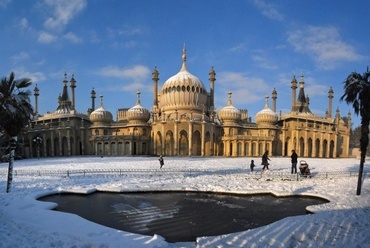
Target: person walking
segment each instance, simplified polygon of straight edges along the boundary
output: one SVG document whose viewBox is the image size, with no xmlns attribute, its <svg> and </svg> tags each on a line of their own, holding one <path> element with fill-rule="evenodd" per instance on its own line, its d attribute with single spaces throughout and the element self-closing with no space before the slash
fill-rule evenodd
<svg viewBox="0 0 370 248">
<path fill-rule="evenodd" d="M 266 169 L 269 170 L 269 166 L 268 168 L 269 164 L 268 162 L 270 159 L 268 157 L 268 152 L 270 151 L 266 150 L 262 157 L 262 162 L 261 164 L 263 165 L 262 172 Z"/>
<path fill-rule="evenodd" d="M 292 150 L 291 159 L 291 174 L 296 174 L 297 172 L 297 164 L 298 156 L 296 152 L 294 151 L 296 150 Z"/>
<path fill-rule="evenodd" d="M 160 170 L 162 168 L 164 164 L 164 160 L 162 156 L 162 154 L 159 159 L 160 166 Z"/>
<path fill-rule="evenodd" d="M 251 172 L 255 171 L 254 170 L 255 164 L 254 165 L 254 160 L 251 160 L 250 167 Z"/>
</svg>

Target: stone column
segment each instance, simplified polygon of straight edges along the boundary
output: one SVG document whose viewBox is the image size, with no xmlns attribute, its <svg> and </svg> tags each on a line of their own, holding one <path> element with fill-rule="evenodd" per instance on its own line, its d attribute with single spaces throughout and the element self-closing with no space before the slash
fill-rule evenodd
<svg viewBox="0 0 370 248">
<path fill-rule="evenodd" d="M 189 136 L 188 151 L 189 149 L 188 155 L 191 156 L 192 156 L 192 142 L 193 126 L 192 121 L 190 121 L 189 124 Z"/>
<path fill-rule="evenodd" d="M 204 152 L 205 154 L 205 122 L 203 121 L 201 125 L 202 130 L 201 135 L 201 156 L 203 157 L 205 156 Z"/>
</svg>

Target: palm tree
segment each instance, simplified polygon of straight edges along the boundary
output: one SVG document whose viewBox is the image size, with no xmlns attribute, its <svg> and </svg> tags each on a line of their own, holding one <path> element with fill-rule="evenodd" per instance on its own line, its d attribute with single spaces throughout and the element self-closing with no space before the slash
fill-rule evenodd
<svg viewBox="0 0 370 248">
<path fill-rule="evenodd" d="M 370 77 L 370 73 L 367 67 L 367 71 L 362 75 L 353 71 L 344 82 L 344 89 L 345 93 L 343 95 L 340 99 L 341 101 L 343 100 L 348 104 L 352 104 L 354 111 L 356 115 L 360 114 L 361 118 L 361 132 L 360 145 L 361 155 L 359 172 L 358 179 L 357 191 L 357 195 L 361 194 L 362 177 L 365 160 L 366 153 L 369 141 L 369 135 L 370 113 L 370 83 L 369 81 Z"/>
<path fill-rule="evenodd" d="M 32 84 L 31 80 L 27 78 L 15 80 L 15 74 L 12 72 L 9 77 L 1 79 L 0 86 L 0 130 L 6 134 L 9 139 L 10 155 L 8 173 L 8 179 L 6 192 L 10 192 L 12 180 L 13 170 L 14 156 L 17 140 L 17 135 L 19 135 L 23 128 L 27 126 L 33 116 L 34 112 L 33 108 L 30 102 L 30 98 L 31 92 L 28 90 L 23 90 Z"/>
</svg>

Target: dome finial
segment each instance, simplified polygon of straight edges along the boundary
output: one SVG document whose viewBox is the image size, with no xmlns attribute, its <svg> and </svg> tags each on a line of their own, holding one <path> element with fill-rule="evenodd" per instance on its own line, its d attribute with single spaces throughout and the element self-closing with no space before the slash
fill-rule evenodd
<svg viewBox="0 0 370 248">
<path fill-rule="evenodd" d="M 100 107 L 103 107 L 103 96 L 104 95 L 100 94 Z"/>
<path fill-rule="evenodd" d="M 232 104 L 231 95 L 232 97 L 232 93 L 230 90 L 228 93 L 228 101 L 227 106 L 231 106 Z"/>
<path fill-rule="evenodd" d="M 136 105 L 140 105 L 140 94 L 141 94 L 139 90 L 135 93 L 137 94 L 137 98 Z"/>
<path fill-rule="evenodd" d="M 186 65 L 186 49 L 185 42 L 183 48 L 182 62 L 182 66 L 181 71 L 185 71 L 187 70 Z"/>
<path fill-rule="evenodd" d="M 269 97 L 267 94 L 265 97 L 265 107 L 263 108 L 268 109 L 269 108 L 268 103 Z"/>
</svg>

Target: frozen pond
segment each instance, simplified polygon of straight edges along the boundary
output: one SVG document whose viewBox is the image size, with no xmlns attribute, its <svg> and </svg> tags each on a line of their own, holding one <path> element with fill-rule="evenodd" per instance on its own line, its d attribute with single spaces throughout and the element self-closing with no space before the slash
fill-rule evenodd
<svg viewBox="0 0 370 248">
<path fill-rule="evenodd" d="M 72 213 L 94 222 L 117 229 L 129 232 L 150 235 L 158 234 L 162 236 L 169 242 L 195 241 L 197 237 L 218 235 L 243 231 L 266 225 L 286 217 L 307 214 L 306 206 L 326 203 L 327 201 L 319 198 L 298 196 L 277 198 L 269 194 L 249 195 L 222 194 L 194 192 L 158 192 L 136 193 L 110 193 L 96 192 L 88 195 L 74 194 L 61 194 L 48 196 L 38 199 L 44 201 L 56 202 L 58 206 L 55 210 Z"/>
</svg>

